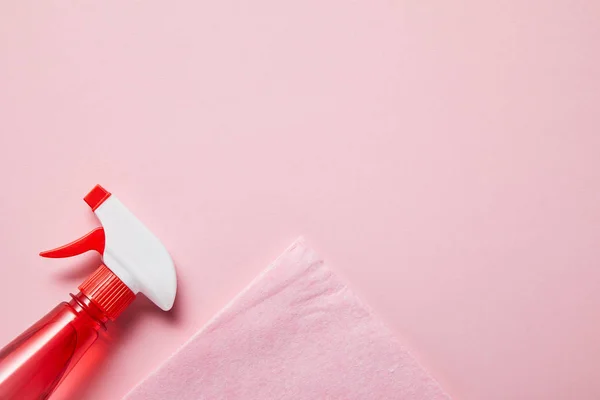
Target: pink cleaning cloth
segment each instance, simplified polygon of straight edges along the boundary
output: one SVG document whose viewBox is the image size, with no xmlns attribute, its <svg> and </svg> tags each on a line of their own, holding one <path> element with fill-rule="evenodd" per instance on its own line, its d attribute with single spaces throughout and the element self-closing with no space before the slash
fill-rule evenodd
<svg viewBox="0 0 600 400">
<path fill-rule="evenodd" d="M 385 327 L 365 307 L 302 240 L 298 240 L 286 251 L 259 277 L 174 355 L 125 397 L 129 400 L 211 400 L 215 399 L 242 400 L 292 399 L 296 400 L 337 399 L 370 399 L 427 400 L 450 399 L 435 381 L 397 341 Z"/>
</svg>

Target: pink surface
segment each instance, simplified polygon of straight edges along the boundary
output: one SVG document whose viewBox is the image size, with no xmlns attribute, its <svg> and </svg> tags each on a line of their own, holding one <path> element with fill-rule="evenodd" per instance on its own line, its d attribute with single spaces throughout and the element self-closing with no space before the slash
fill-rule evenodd
<svg viewBox="0 0 600 400">
<path fill-rule="evenodd" d="M 467 400 L 596 399 L 600 398 L 600 245 L 600 4 L 597 0 L 415 1 L 396 0 L 324 1 L 138 1 L 98 2 L 5 0 L 0 3 L 0 229 L 0 300 L 1 308 L 0 342 L 6 343 L 74 290 L 98 261 L 94 256 L 64 261 L 39 259 L 37 252 L 76 238 L 97 224 L 81 198 L 97 182 L 115 193 L 168 245 L 178 266 L 180 291 L 173 314 L 158 312 L 143 298 L 135 303 L 63 386 L 54 398 L 115 399 L 123 395 L 196 332 L 296 236 L 304 233 L 338 272 L 454 398 Z"/>
<path fill-rule="evenodd" d="M 391 334 L 332 272 L 312 250 L 300 239 L 287 250 L 254 282 L 158 370 L 127 396 L 127 400 L 175 399 L 184 400 L 211 399 L 311 400 L 318 399 L 372 400 L 391 399 L 414 400 L 449 400 L 436 381 L 425 372 Z"/>
</svg>

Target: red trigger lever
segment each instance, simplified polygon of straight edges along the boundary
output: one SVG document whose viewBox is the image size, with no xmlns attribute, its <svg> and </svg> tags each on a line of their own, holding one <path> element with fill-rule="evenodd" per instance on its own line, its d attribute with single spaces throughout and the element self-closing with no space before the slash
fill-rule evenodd
<svg viewBox="0 0 600 400">
<path fill-rule="evenodd" d="M 70 243 L 52 250 L 45 251 L 40 253 L 40 256 L 48 258 L 63 258 L 75 256 L 91 250 L 94 250 L 101 254 L 103 254 L 105 246 L 105 233 L 103 227 L 98 227 L 82 237 Z"/>
<path fill-rule="evenodd" d="M 105 232 L 103 228 L 99 227 L 80 238 L 70 243 L 55 249 L 41 252 L 40 256 L 48 258 L 63 258 L 75 256 L 91 250 L 95 250 L 102 255 L 105 248 Z M 94 211 L 105 201 L 112 195 L 98 184 L 83 199 L 90 207 Z"/>
</svg>

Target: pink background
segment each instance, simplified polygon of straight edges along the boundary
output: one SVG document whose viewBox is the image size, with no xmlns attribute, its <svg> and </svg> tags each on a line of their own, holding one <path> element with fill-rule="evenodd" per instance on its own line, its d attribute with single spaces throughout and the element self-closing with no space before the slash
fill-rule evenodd
<svg viewBox="0 0 600 400">
<path fill-rule="evenodd" d="M 521 1 L 366 0 L 350 1 L 139 1 L 97 2 L 4 0 L 0 4 L 0 242 L 1 344 L 9 341 L 71 292 L 99 262 L 94 254 L 71 260 L 41 260 L 36 253 L 80 236 L 98 223 L 80 198 L 97 182 L 119 196 L 168 246 L 178 266 L 180 292 L 173 314 L 158 312 L 144 298 L 137 301 L 64 384 L 54 398 L 117 399 L 162 362 L 301 233 L 380 316 L 457 400 L 594 399 L 600 398 L 600 3 L 596 0 Z"/>
</svg>

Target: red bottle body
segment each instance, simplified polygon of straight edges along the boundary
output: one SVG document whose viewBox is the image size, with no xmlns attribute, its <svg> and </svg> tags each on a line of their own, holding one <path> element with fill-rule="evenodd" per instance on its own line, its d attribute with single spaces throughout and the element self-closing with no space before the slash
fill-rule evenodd
<svg viewBox="0 0 600 400">
<path fill-rule="evenodd" d="M 105 329 L 104 323 L 109 320 L 113 320 L 135 299 L 135 294 L 117 277 L 105 265 L 101 265 L 79 288 L 80 292 L 72 297 L 72 301 L 61 303 L 44 317 L 0 351 L 0 400 L 10 399 L 23 400 L 48 398 L 61 381 L 70 371 L 98 337 L 100 329 Z"/>
<path fill-rule="evenodd" d="M 21 400 L 38 399 L 46 399 L 98 337 L 99 328 L 104 328 L 105 316 L 84 294 L 80 293 L 68 303 L 64 302 L 60 304 L 35 324 L 0 351 L 0 399 L 17 399 Z"/>
</svg>

